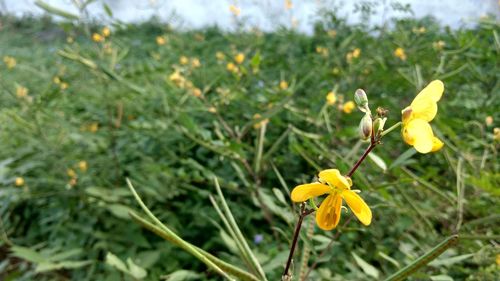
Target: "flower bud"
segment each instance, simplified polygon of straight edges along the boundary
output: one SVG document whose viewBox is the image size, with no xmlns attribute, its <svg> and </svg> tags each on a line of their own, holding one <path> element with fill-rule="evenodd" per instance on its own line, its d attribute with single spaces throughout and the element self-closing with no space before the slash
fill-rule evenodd
<svg viewBox="0 0 500 281">
<path fill-rule="evenodd" d="M 371 114 L 365 114 L 365 115 L 361 120 L 359 126 L 359 132 L 361 139 L 365 140 L 369 139 L 372 133 L 372 125 L 373 127 L 372 119 L 370 115 Z"/>
<path fill-rule="evenodd" d="M 376 118 L 373 123 L 373 130 L 375 134 L 376 134 L 383 131 L 385 123 L 387 119 L 388 118 Z"/>
<path fill-rule="evenodd" d="M 412 113 L 412 111 L 411 107 L 408 107 L 403 110 L 402 111 L 402 119 L 403 123 L 407 122 L 410 118 Z"/>
<path fill-rule="evenodd" d="M 354 96 L 354 99 L 356 103 L 359 107 L 365 107 L 368 103 L 368 99 L 366 94 L 364 90 L 360 89 L 357 89 Z"/>
</svg>

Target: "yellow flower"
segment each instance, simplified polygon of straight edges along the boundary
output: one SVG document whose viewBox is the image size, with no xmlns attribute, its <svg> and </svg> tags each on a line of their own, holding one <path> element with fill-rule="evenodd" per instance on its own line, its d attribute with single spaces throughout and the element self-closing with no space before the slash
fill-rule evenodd
<svg viewBox="0 0 500 281">
<path fill-rule="evenodd" d="M 230 12 L 235 16 L 239 16 L 241 12 L 240 8 L 234 5 L 230 5 L 229 8 Z"/>
<path fill-rule="evenodd" d="M 94 133 L 98 131 L 99 128 L 99 124 L 96 122 L 94 122 L 92 123 L 87 126 L 87 130 L 90 132 Z"/>
<path fill-rule="evenodd" d="M 360 48 L 355 48 L 352 52 L 353 59 L 354 58 L 358 58 L 360 56 L 361 52 Z"/>
<path fill-rule="evenodd" d="M 344 102 L 342 109 L 344 113 L 348 114 L 352 113 L 352 112 L 355 108 L 356 106 L 354 102 L 353 101 L 349 101 L 345 103 Z"/>
<path fill-rule="evenodd" d="M 169 77 L 169 80 L 173 82 L 176 86 L 183 88 L 185 83 L 185 79 L 182 75 L 178 70 L 174 71 Z"/>
<path fill-rule="evenodd" d="M 157 35 L 156 40 L 157 45 L 165 45 L 166 43 L 166 38 L 163 36 L 158 36 Z"/>
<path fill-rule="evenodd" d="M 216 108 L 212 106 L 213 107 L 209 107 L 208 110 L 210 113 L 216 113 L 217 111 L 217 109 Z"/>
<path fill-rule="evenodd" d="M 15 181 L 15 185 L 19 187 L 24 185 L 25 181 L 24 182 L 24 178 L 20 177 L 16 177 Z"/>
<path fill-rule="evenodd" d="M 66 41 L 69 45 L 70 44 L 74 43 L 74 38 L 70 36 L 69 35 L 66 39 Z"/>
<path fill-rule="evenodd" d="M 61 82 L 60 78 L 57 76 L 56 75 L 53 79 L 53 82 L 56 84 L 60 84 Z"/>
<path fill-rule="evenodd" d="M 500 128 L 497 127 L 493 129 L 494 139 L 496 141 L 500 141 Z"/>
<path fill-rule="evenodd" d="M 444 41 L 440 40 L 439 41 L 433 42 L 433 48 L 437 50 L 442 50 L 446 44 L 445 43 Z"/>
<path fill-rule="evenodd" d="M 218 51 L 217 53 L 216 51 L 216 57 L 218 61 L 221 61 L 225 59 L 225 56 L 223 52 Z"/>
<path fill-rule="evenodd" d="M 245 55 L 242 53 L 238 53 L 234 58 L 234 59 L 237 64 L 241 64 L 243 63 L 245 59 Z"/>
<path fill-rule="evenodd" d="M 337 99 L 335 92 L 331 91 L 326 95 L 326 101 L 328 105 L 334 105 L 336 103 Z"/>
<path fill-rule="evenodd" d="M 17 63 L 15 59 L 16 58 L 14 58 L 10 56 L 5 56 L 4 55 L 3 60 L 8 69 L 11 69 L 15 67 Z"/>
<path fill-rule="evenodd" d="M 316 213 L 316 221 L 319 227 L 324 230 L 331 230 L 337 226 L 341 216 L 342 201 L 345 200 L 347 204 L 359 221 L 365 225 L 370 225 L 372 217 L 372 213 L 369 207 L 359 195 L 355 191 L 351 190 L 352 182 L 349 178 L 343 177 L 337 169 L 327 169 L 319 173 L 319 182 L 299 185 L 292 190 L 291 197 L 292 201 L 297 202 L 303 202 L 315 197 L 325 194 L 329 194 L 323 201 Z"/>
<path fill-rule="evenodd" d="M 328 49 L 324 47 L 320 46 L 317 46 L 316 48 L 316 52 L 321 55 L 326 57 L 327 55 L 328 57 Z"/>
<path fill-rule="evenodd" d="M 237 66 L 234 63 L 230 62 L 226 65 L 226 69 L 231 72 L 237 72 L 238 70 Z"/>
<path fill-rule="evenodd" d="M 492 116 L 488 116 L 485 118 L 485 122 L 487 126 L 491 126 L 492 125 L 494 121 Z"/>
<path fill-rule="evenodd" d="M 395 56 L 400 59 L 404 61 L 405 61 L 407 57 L 406 58 L 405 50 L 403 48 L 399 47 L 394 51 L 394 56 Z"/>
<path fill-rule="evenodd" d="M 283 80 L 281 80 L 279 84 L 279 86 L 281 90 L 285 90 L 288 89 L 288 85 L 289 86 L 287 81 Z"/>
<path fill-rule="evenodd" d="M 97 33 L 93 33 L 92 38 L 93 41 L 98 42 L 102 42 L 104 41 L 104 37 L 101 35 Z"/>
<path fill-rule="evenodd" d="M 262 127 L 262 126 L 267 124 L 269 121 L 270 120 L 266 118 L 259 122 L 254 124 L 254 126 L 253 124 L 254 129 L 258 129 Z M 255 115 L 254 113 L 253 119 L 260 119 L 262 116 L 260 114 L 256 113 Z"/>
<path fill-rule="evenodd" d="M 189 59 L 185 56 L 181 56 L 179 60 L 180 64 L 183 65 L 187 65 L 189 63 Z"/>
<path fill-rule="evenodd" d="M 68 177 L 72 178 L 76 178 L 77 176 L 76 172 L 72 169 L 68 169 L 67 172 Z"/>
<path fill-rule="evenodd" d="M 285 0 L 285 1 L 284 5 L 286 10 L 289 10 L 293 8 L 293 4 L 291 0 Z"/>
<path fill-rule="evenodd" d="M 191 61 L 191 66 L 195 68 L 197 68 L 201 66 L 201 63 L 199 59 L 197 58 L 192 58 Z"/>
<path fill-rule="evenodd" d="M 191 92 L 193 96 L 197 97 L 201 97 L 202 95 L 202 91 L 198 88 L 193 88 Z"/>
<path fill-rule="evenodd" d="M 444 84 L 439 80 L 434 80 L 421 91 L 415 98 L 410 105 L 402 111 L 402 122 L 403 126 L 402 131 L 403 138 L 406 143 L 414 147 L 419 153 L 427 153 L 436 151 L 442 148 L 443 142 L 436 137 L 435 137 L 429 122 L 433 120 L 437 113 L 437 102 L 440 100 L 444 90 Z"/>
<path fill-rule="evenodd" d="M 83 172 L 87 171 L 88 167 L 88 165 L 86 161 L 83 160 L 79 162 L 78 165 L 79 169 Z"/>
<path fill-rule="evenodd" d="M 337 33 L 337 31 L 333 29 L 331 29 L 327 31 L 328 36 L 332 38 L 336 37 Z"/>
<path fill-rule="evenodd" d="M 67 89 L 69 87 L 68 83 L 64 82 L 63 81 L 60 85 L 60 89 L 63 90 Z"/>
<path fill-rule="evenodd" d="M 102 30 L 102 32 L 101 32 L 104 37 L 109 37 L 111 33 L 110 29 L 108 27 L 104 27 Z"/>
<path fill-rule="evenodd" d="M 26 98 L 28 96 L 28 92 L 29 92 L 27 88 L 22 86 L 17 86 L 16 91 L 16 96 L 19 98 Z"/>
</svg>

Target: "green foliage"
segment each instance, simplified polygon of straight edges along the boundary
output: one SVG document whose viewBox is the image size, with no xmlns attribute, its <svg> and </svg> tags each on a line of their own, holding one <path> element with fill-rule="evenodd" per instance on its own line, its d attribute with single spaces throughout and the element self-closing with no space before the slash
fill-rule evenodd
<svg viewBox="0 0 500 281">
<path fill-rule="evenodd" d="M 493 128 L 498 126 L 500 104 L 498 23 L 487 19 L 472 29 L 449 30 L 429 19 L 394 21 L 393 29 L 349 26 L 333 14 L 326 12 L 310 37 L 284 28 L 273 33 L 251 32 L 226 33 L 215 28 L 181 32 L 153 22 L 137 25 L 115 24 L 105 42 L 95 42 L 81 29 L 68 23 L 57 25 L 45 19 L 1 18 L 0 57 L 11 56 L 18 62 L 13 69 L 0 65 L 0 213 L 1 217 L 0 280 L 131 280 L 135 279 L 206 280 L 219 278 L 201 262 L 133 222 L 128 212 L 138 209 L 124 179 L 131 178 L 149 209 L 177 235 L 224 261 L 258 275 L 262 269 L 270 281 L 280 279 L 299 208 L 290 203 L 289 192 L 295 185 L 310 182 L 318 169 L 337 168 L 346 173 L 361 154 L 366 144 L 358 141 L 358 126 L 362 112 L 344 113 L 337 107 L 352 99 L 356 88 L 364 88 L 374 109 L 379 105 L 389 110 L 386 128 L 400 120 L 400 112 L 422 87 L 434 79 L 442 79 L 446 87 L 433 128 L 446 145 L 441 152 L 423 156 L 408 148 L 396 131 L 390 134 L 353 176 L 354 184 L 371 207 L 375 218 L 368 228 L 354 220 L 330 233 L 315 229 L 302 233 L 300 246 L 307 245 L 308 251 L 299 251 L 294 262 L 296 275 L 317 263 L 309 275 L 310 280 L 357 280 L 385 278 L 416 260 L 453 233 L 465 237 L 431 264 L 419 269 L 409 280 L 494 280 L 496 250 L 488 240 L 498 240 L 499 184 L 498 141 L 494 141 Z M 219 213 L 210 203 L 215 195 L 214 176 L 218 179 L 225 197 L 219 192 Z M 329 106 L 324 98 L 334 88 L 338 103 Z M 345 55 L 360 47 L 360 56 L 348 62 Z M 392 54 L 397 47 L 405 49 L 406 61 Z M 238 65 L 233 58 L 239 52 L 245 54 L 245 61 Z M 227 71 L 228 62 L 234 62 L 239 72 Z M 167 44 L 157 45 L 156 36 L 165 36 Z M 309 262 L 299 262 L 300 253 L 310 255 Z M 27 97 L 17 93 L 20 86 L 28 89 Z M 493 116 L 493 125 L 484 124 L 486 116 Z M 17 177 L 23 177 L 25 183 L 16 187 Z M 102 27 L 90 26 L 91 31 L 101 33 Z M 180 63 L 181 55 L 188 58 L 187 66 Z M 222 52 L 226 58 L 218 60 L 215 52 Z M 199 59 L 201 66 L 192 66 L 193 58 Z M 183 79 L 171 79 L 176 70 Z M 288 81 L 288 87 L 280 87 L 281 80 Z"/>
</svg>

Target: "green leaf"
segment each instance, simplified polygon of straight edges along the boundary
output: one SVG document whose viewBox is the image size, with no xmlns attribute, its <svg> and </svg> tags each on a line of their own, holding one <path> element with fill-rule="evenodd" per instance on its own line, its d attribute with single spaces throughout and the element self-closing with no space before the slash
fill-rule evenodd
<svg viewBox="0 0 500 281">
<path fill-rule="evenodd" d="M 88 265 L 92 263 L 92 261 L 62 261 L 64 262 L 59 262 L 55 263 L 45 262 L 39 263 L 35 269 L 35 272 L 44 272 L 63 269 L 74 269 L 83 267 Z"/>
<path fill-rule="evenodd" d="M 376 279 L 378 279 L 380 273 L 379 272 L 376 268 L 368 263 L 356 254 L 356 253 L 353 252 L 351 253 L 355 260 L 358 265 L 359 266 L 360 266 L 364 273 Z"/>
<path fill-rule="evenodd" d="M 135 278 L 138 279 L 142 279 L 146 277 L 147 275 L 147 274 L 146 270 L 134 263 L 132 259 L 130 258 L 131 257 L 127 258 L 127 264 L 129 269 L 129 273 Z"/>
<path fill-rule="evenodd" d="M 372 152 L 368 154 L 368 156 L 381 170 L 385 172 L 387 170 L 387 166 L 385 162 L 382 158 L 375 154 L 375 153 Z"/>
<path fill-rule="evenodd" d="M 36 263 L 41 263 L 46 261 L 47 259 L 48 258 L 42 255 L 38 252 L 30 248 L 18 246 L 12 246 L 11 249 L 12 253 L 11 255 L 31 262 Z"/>
<path fill-rule="evenodd" d="M 178 270 L 168 275 L 164 280 L 169 281 L 176 281 L 193 280 L 197 280 L 201 279 L 202 275 L 193 271 L 183 270 Z"/>
<path fill-rule="evenodd" d="M 124 262 L 111 252 L 108 252 L 106 256 L 105 263 L 125 273 L 128 273 L 128 271 L 127 267 Z"/>
</svg>

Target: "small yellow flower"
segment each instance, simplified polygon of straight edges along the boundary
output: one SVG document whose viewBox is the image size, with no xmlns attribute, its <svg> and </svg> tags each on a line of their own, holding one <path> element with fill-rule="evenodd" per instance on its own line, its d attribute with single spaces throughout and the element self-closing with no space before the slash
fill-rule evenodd
<svg viewBox="0 0 500 281">
<path fill-rule="evenodd" d="M 58 84 L 62 83 L 61 82 L 60 78 L 57 76 L 56 75 L 53 79 L 53 83 Z"/>
<path fill-rule="evenodd" d="M 101 35 L 97 33 L 93 33 L 92 38 L 93 41 L 96 42 L 102 42 L 104 41 L 104 37 Z"/>
<path fill-rule="evenodd" d="M 405 61 L 407 57 L 406 58 L 405 50 L 403 48 L 399 47 L 397 48 L 396 48 L 394 52 L 394 56 L 395 56 L 400 59 L 404 61 Z"/>
<path fill-rule="evenodd" d="M 21 86 L 17 86 L 16 89 L 16 96 L 19 98 L 26 98 L 28 95 L 29 90 L 25 87 Z"/>
<path fill-rule="evenodd" d="M 500 265 L 500 254 L 497 254 L 496 257 L 496 263 L 499 267 Z M 499 1 L 499 6 L 500 4 L 500 0 Z"/>
<path fill-rule="evenodd" d="M 83 172 L 87 171 L 88 167 L 88 165 L 86 161 L 82 160 L 83 161 L 78 162 L 78 166 L 81 171 Z"/>
<path fill-rule="evenodd" d="M 24 178 L 22 177 L 16 177 L 15 182 L 15 186 L 19 187 L 24 185 L 25 183 Z"/>
<path fill-rule="evenodd" d="M 241 11 L 240 8 L 234 5 L 230 5 L 229 7 L 229 11 L 235 16 L 236 16 L 236 17 L 240 15 Z"/>
<path fill-rule="evenodd" d="M 227 62 L 226 69 L 231 72 L 236 72 L 234 73 L 238 72 L 238 68 L 234 63 L 230 62 L 228 64 Z"/>
<path fill-rule="evenodd" d="M 353 101 L 349 101 L 345 103 L 344 103 L 342 107 L 343 112 L 347 114 L 353 113 L 352 112 L 355 108 L 356 106 L 354 102 Z"/>
<path fill-rule="evenodd" d="M 500 141 L 500 128 L 496 127 L 493 130 L 494 140 L 496 141 Z"/>
<path fill-rule="evenodd" d="M 281 80 L 279 84 L 279 86 L 281 90 L 285 90 L 288 89 L 288 85 L 289 86 L 287 81 L 283 80 Z"/>
<path fill-rule="evenodd" d="M 420 28 L 414 27 L 412 30 L 413 33 L 418 34 L 422 34 L 426 32 L 426 28 L 424 27 L 418 27 Z"/>
<path fill-rule="evenodd" d="M 198 88 L 193 88 L 191 92 L 193 96 L 197 97 L 201 97 L 202 95 L 202 91 Z"/>
<path fill-rule="evenodd" d="M 195 68 L 197 68 L 201 66 L 201 63 L 199 59 L 197 58 L 192 58 L 191 61 L 191 66 Z"/>
<path fill-rule="evenodd" d="M 13 69 L 16 65 L 17 64 L 16 59 L 10 56 L 5 56 L 4 55 L 3 60 L 8 69 Z"/>
<path fill-rule="evenodd" d="M 341 208 L 344 199 L 347 204 L 359 221 L 366 226 L 370 225 L 372 218 L 372 213 L 369 207 L 362 198 L 358 195 L 356 191 L 351 190 L 352 182 L 349 178 L 343 177 L 337 169 L 329 169 L 319 172 L 319 182 L 307 184 L 303 184 L 295 187 L 292 191 L 291 196 L 292 201 L 297 202 L 303 202 L 315 197 L 325 194 L 329 195 L 324 199 L 316 213 L 316 222 L 319 227 L 324 230 L 332 230 L 338 225 L 341 215 Z"/>
<path fill-rule="evenodd" d="M 361 49 L 359 48 L 355 48 L 352 52 L 352 56 L 353 58 L 357 58 L 359 57 L 361 53 Z"/>
<path fill-rule="evenodd" d="M 216 108 L 212 106 L 213 107 L 209 107 L 208 110 L 210 113 L 216 113 L 217 111 L 217 109 Z"/>
<path fill-rule="evenodd" d="M 439 80 L 434 80 L 421 91 L 415 98 L 410 105 L 402 111 L 402 122 L 403 126 L 402 131 L 403 138 L 406 143 L 414 147 L 419 153 L 427 153 L 437 151 L 443 147 L 444 143 L 435 136 L 429 123 L 433 120 L 437 113 L 438 108 L 436 103 L 441 99 L 444 89 L 444 84 Z"/>
<path fill-rule="evenodd" d="M 337 100 L 337 96 L 336 96 L 335 92 L 331 91 L 326 95 L 326 101 L 329 106 L 330 104 L 330 106 L 335 104 Z"/>
<path fill-rule="evenodd" d="M 72 178 L 76 178 L 77 176 L 76 172 L 72 169 L 70 168 L 71 169 L 67 169 L 67 173 L 68 177 Z"/>
<path fill-rule="evenodd" d="M 225 58 L 225 54 L 222 52 L 218 51 L 217 53 L 216 51 L 216 57 L 218 61 L 223 61 Z"/>
<path fill-rule="evenodd" d="M 285 9 L 288 10 L 292 9 L 293 8 L 293 4 L 291 0 L 285 0 L 284 5 Z"/>
<path fill-rule="evenodd" d="M 72 36 L 68 36 L 66 39 L 66 41 L 69 45 L 70 44 L 74 43 L 74 38 Z"/>
<path fill-rule="evenodd" d="M 61 90 L 64 90 L 68 88 L 69 87 L 68 83 L 64 82 L 61 82 L 60 87 Z"/>
<path fill-rule="evenodd" d="M 437 50 L 442 50 L 446 44 L 445 43 L 444 41 L 440 40 L 439 41 L 433 42 L 433 48 Z"/>
<path fill-rule="evenodd" d="M 492 116 L 488 116 L 485 118 L 485 122 L 487 126 L 491 126 L 492 125 L 494 121 Z"/>
<path fill-rule="evenodd" d="M 90 132 L 94 133 L 98 131 L 99 128 L 99 124 L 96 122 L 94 122 L 92 123 L 87 126 L 87 130 Z"/>
<path fill-rule="evenodd" d="M 166 38 L 163 36 L 158 36 L 157 35 L 156 40 L 157 45 L 160 45 L 161 46 L 166 44 Z"/>
<path fill-rule="evenodd" d="M 238 53 L 234 58 L 234 59 L 237 64 L 241 64 L 243 63 L 245 59 L 245 55 L 242 53 Z"/>
<path fill-rule="evenodd" d="M 175 84 L 177 86 L 183 88 L 186 80 L 178 70 L 176 70 L 169 76 L 169 80 Z"/>
<path fill-rule="evenodd" d="M 333 29 L 331 29 L 327 31 L 328 36 L 332 38 L 336 37 L 337 33 L 337 31 Z"/>
<path fill-rule="evenodd" d="M 327 54 L 329 53 L 327 48 L 321 46 L 317 46 L 316 48 L 316 52 L 321 55 L 325 57 L 329 55 Z"/>
<path fill-rule="evenodd" d="M 268 118 L 261 120 L 261 121 L 254 124 L 253 127 L 255 129 L 259 129 L 264 125 L 266 125 L 269 121 L 269 119 Z M 261 118 L 262 116 L 260 114 L 256 113 L 255 115 L 254 113 L 253 119 L 255 119 L 256 120 Z"/>
<path fill-rule="evenodd" d="M 109 37 L 111 33 L 110 29 L 108 27 L 104 27 L 101 32 L 102 36 L 107 37 Z"/>
<path fill-rule="evenodd" d="M 183 65 L 187 65 L 189 63 L 189 59 L 185 56 L 181 56 L 179 60 L 180 64 Z"/>
</svg>

